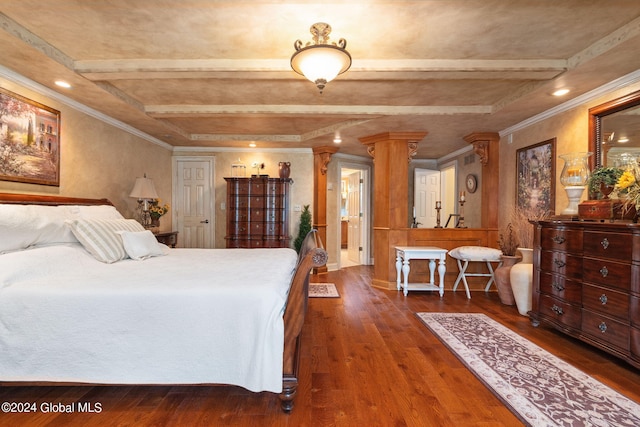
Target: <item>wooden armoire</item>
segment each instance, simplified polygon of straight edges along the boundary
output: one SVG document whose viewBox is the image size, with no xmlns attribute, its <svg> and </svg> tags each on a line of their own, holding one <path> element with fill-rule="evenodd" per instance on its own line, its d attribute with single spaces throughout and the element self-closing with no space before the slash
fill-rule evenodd
<svg viewBox="0 0 640 427">
<path fill-rule="evenodd" d="M 235 177 L 227 177 L 227 223 L 226 248 L 290 248 L 289 221 L 289 191 L 290 179 L 262 177 L 241 178 Z"/>
</svg>

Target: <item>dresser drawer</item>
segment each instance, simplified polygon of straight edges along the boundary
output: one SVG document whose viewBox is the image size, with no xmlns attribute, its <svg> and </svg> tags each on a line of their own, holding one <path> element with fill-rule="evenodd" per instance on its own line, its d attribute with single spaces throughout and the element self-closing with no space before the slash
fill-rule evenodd
<svg viewBox="0 0 640 427">
<path fill-rule="evenodd" d="M 583 264 L 584 269 L 583 280 L 593 284 L 610 286 L 625 290 L 630 290 L 631 264 L 620 263 L 605 259 L 585 258 Z"/>
<path fill-rule="evenodd" d="M 539 312 L 544 315 L 552 318 L 562 324 L 575 329 L 579 329 L 581 326 L 582 311 L 580 306 L 571 305 L 548 295 L 541 294 L 539 302 Z"/>
<path fill-rule="evenodd" d="M 563 275 L 568 278 L 580 278 L 582 274 L 582 258 L 568 254 L 564 252 L 552 251 L 546 251 L 541 251 L 540 269 L 544 272 L 548 272 Z"/>
<path fill-rule="evenodd" d="M 562 227 L 555 228 L 543 228 L 541 232 L 541 245 L 544 249 L 572 252 L 582 252 L 583 241 L 582 237 L 583 233 L 582 230 L 570 229 Z"/>
<path fill-rule="evenodd" d="M 610 232 L 602 232 L 584 231 L 583 236 L 583 253 L 585 257 L 591 257 L 604 258 L 616 260 L 630 260 L 632 252 L 632 234 L 622 234 Z"/>
<path fill-rule="evenodd" d="M 583 307 L 595 312 L 619 318 L 624 321 L 629 321 L 629 298 L 628 294 L 610 289 L 597 286 L 584 284 L 583 287 L 582 301 Z"/>
<path fill-rule="evenodd" d="M 581 290 L 582 286 L 580 282 L 568 279 L 561 275 L 546 273 L 540 273 L 540 287 L 539 292 L 555 296 L 569 302 L 577 304 L 581 303 L 582 294 Z"/>
<path fill-rule="evenodd" d="M 611 345 L 628 352 L 630 349 L 630 329 L 629 325 L 598 313 L 583 309 L 582 318 L 582 331 L 594 339 L 603 343 Z"/>
</svg>

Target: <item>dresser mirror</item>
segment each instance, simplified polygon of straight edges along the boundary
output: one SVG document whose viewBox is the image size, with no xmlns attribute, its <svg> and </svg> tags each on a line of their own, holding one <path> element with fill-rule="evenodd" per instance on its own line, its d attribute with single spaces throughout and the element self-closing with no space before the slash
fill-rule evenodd
<svg viewBox="0 0 640 427">
<path fill-rule="evenodd" d="M 632 160 L 640 161 L 640 90 L 589 109 L 589 150 L 595 154 L 590 159 L 590 165 L 592 169 L 603 166 L 622 166 Z"/>
</svg>

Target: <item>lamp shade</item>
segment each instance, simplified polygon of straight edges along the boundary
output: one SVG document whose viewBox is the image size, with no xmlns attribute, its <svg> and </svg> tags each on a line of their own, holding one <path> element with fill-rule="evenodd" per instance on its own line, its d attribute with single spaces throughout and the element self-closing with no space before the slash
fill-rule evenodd
<svg viewBox="0 0 640 427">
<path fill-rule="evenodd" d="M 330 45 L 312 45 L 301 49 L 301 50 L 295 53 L 291 60 L 291 65 L 294 70 L 300 74 L 304 75 L 310 81 L 316 83 L 323 80 L 327 83 L 335 79 L 337 75 L 343 73 L 349 69 L 352 61 L 350 55 L 344 50 L 336 46 Z"/>
<path fill-rule="evenodd" d="M 157 192 L 156 192 L 153 181 L 145 176 L 136 178 L 136 181 L 133 189 L 130 194 L 130 197 L 140 199 L 154 199 L 158 198 Z"/>
<path fill-rule="evenodd" d="M 346 39 L 341 39 L 336 43 L 329 43 L 329 35 L 331 31 L 331 25 L 324 23 L 317 23 L 311 26 L 310 31 L 313 37 L 311 42 L 307 43 L 304 47 L 302 41 L 297 40 L 294 44 L 296 51 L 291 58 L 291 66 L 294 71 L 302 75 L 312 82 L 316 84 L 321 93 L 327 83 L 336 78 L 336 76 L 345 72 L 351 67 L 352 59 L 346 48 Z"/>
</svg>

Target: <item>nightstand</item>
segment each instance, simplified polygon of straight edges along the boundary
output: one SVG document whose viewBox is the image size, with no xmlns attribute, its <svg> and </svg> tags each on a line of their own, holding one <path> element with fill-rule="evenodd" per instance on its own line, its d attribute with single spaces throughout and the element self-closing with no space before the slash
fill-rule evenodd
<svg viewBox="0 0 640 427">
<path fill-rule="evenodd" d="M 154 235 L 158 241 L 160 243 L 164 244 L 173 248 L 175 248 L 177 243 L 177 236 L 178 232 L 176 231 L 171 231 L 169 232 L 162 232 L 154 233 Z"/>
</svg>

